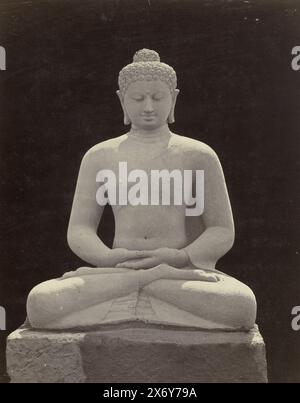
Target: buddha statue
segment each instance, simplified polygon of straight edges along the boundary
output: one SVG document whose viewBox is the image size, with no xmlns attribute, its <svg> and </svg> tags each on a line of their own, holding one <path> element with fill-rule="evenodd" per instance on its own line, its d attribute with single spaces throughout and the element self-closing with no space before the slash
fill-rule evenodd
<svg viewBox="0 0 300 403">
<path fill-rule="evenodd" d="M 223 171 L 217 154 L 205 143 L 172 132 L 168 126 L 174 122 L 175 105 L 178 94 L 176 73 L 172 67 L 161 62 L 157 52 L 146 48 L 135 53 L 133 61 L 120 71 L 118 95 L 124 115 L 124 124 L 131 127 L 126 133 L 98 144 L 87 151 L 81 162 L 67 234 L 68 243 L 73 252 L 91 266 L 64 273 L 62 277 L 48 280 L 34 287 L 28 296 L 27 305 L 28 320 L 33 328 L 48 329 L 71 329 L 136 320 L 146 323 L 192 327 L 203 329 L 249 330 L 253 327 L 256 317 L 256 303 L 254 294 L 249 287 L 216 268 L 217 261 L 232 248 L 234 240 L 234 223 Z M 115 234 L 112 248 L 107 247 L 97 234 L 106 203 L 111 203 L 115 221 Z M 175 196 L 183 191 L 175 177 L 187 177 L 184 190 L 188 196 L 180 203 L 163 201 L 166 191 L 156 183 L 166 174 L 171 193 Z M 156 174 L 151 180 L 156 187 L 154 191 L 148 187 L 151 173 Z M 191 206 L 202 198 L 199 209 Z M 113 191 L 113 185 L 120 190 Z M 202 186 L 196 186 L 202 181 Z"/>
</svg>

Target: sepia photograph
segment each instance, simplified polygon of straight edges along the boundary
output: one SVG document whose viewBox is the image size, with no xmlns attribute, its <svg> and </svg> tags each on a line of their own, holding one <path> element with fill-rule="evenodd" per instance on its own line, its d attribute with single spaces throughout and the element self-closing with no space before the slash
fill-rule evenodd
<svg viewBox="0 0 300 403">
<path fill-rule="evenodd" d="M 0 316 L 0 383 L 101 383 L 100 396 L 104 398 L 200 397 L 199 383 L 300 383 L 300 0 L 0 0 L 0 115 L 1 213 Z"/>
</svg>

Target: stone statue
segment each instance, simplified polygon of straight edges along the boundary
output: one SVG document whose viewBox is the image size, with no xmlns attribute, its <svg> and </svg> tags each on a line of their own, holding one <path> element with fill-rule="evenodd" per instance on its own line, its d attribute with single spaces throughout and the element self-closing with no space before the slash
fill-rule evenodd
<svg viewBox="0 0 300 403">
<path fill-rule="evenodd" d="M 124 67 L 119 74 L 119 88 L 117 92 L 124 114 L 124 123 L 131 126 L 127 133 L 94 146 L 84 155 L 80 168 L 67 235 L 69 245 L 74 253 L 94 267 L 83 267 L 65 274 L 60 278 L 45 281 L 33 288 L 28 297 L 27 306 L 28 320 L 33 328 L 64 329 L 135 320 L 151 323 L 212 329 L 247 330 L 253 327 L 256 317 L 256 305 L 255 296 L 248 286 L 216 269 L 216 262 L 232 247 L 234 240 L 234 226 L 230 203 L 221 165 L 215 152 L 207 144 L 171 132 L 168 125 L 174 122 L 174 110 L 178 94 L 176 74 L 172 67 L 160 61 L 158 53 L 144 48 L 134 55 L 133 63 Z M 200 179 L 195 173 L 203 171 L 203 209 L 194 214 L 191 207 L 188 211 L 186 203 L 163 203 L 165 188 L 151 194 L 151 202 L 147 201 L 147 181 L 150 175 L 158 172 L 162 176 L 170 172 L 168 183 L 176 198 L 182 190 L 174 177 L 193 172 L 192 181 L 187 191 L 191 200 Z M 112 205 L 115 221 L 115 235 L 112 249 L 108 248 L 96 234 L 106 202 Z M 111 183 L 122 187 L 121 203 L 114 194 Z M 115 180 L 108 183 L 109 173 L 115 173 Z M 139 179 L 139 190 L 133 178 Z M 124 175 L 125 167 L 129 176 Z"/>
</svg>

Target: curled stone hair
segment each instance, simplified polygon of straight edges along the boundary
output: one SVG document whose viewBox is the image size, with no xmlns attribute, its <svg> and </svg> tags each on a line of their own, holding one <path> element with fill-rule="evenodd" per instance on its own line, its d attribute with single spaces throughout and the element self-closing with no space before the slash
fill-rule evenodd
<svg viewBox="0 0 300 403">
<path fill-rule="evenodd" d="M 176 73 L 172 67 L 167 64 L 160 62 L 159 54 L 153 50 L 145 49 L 141 49 L 134 54 L 133 61 L 132 63 L 127 65 L 120 71 L 118 81 L 120 91 L 123 97 L 130 83 L 140 80 L 145 80 L 149 81 L 154 80 L 160 80 L 166 83 L 168 86 L 173 97 L 177 84 L 177 80 Z"/>
</svg>

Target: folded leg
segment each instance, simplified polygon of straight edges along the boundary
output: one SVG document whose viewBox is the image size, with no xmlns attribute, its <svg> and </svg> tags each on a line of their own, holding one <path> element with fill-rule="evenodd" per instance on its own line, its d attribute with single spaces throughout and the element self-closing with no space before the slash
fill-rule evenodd
<svg viewBox="0 0 300 403">
<path fill-rule="evenodd" d="M 204 319 L 209 320 L 229 328 L 242 329 L 249 329 L 253 327 L 256 317 L 256 302 L 254 294 L 248 286 L 229 276 L 218 274 L 219 281 L 215 282 L 188 280 L 170 280 L 160 279 L 153 282 L 144 287 L 144 291 L 150 295 Z"/>
<path fill-rule="evenodd" d="M 120 296 L 124 296 L 138 290 L 139 284 L 137 273 L 131 270 L 129 273 L 126 269 L 122 272 L 119 268 L 117 273 L 107 274 L 104 269 L 103 274 L 90 274 L 49 280 L 42 283 L 33 288 L 30 293 L 27 300 L 27 314 L 31 326 L 38 328 L 51 328 L 51 323 L 59 320 L 75 312 L 79 312 L 93 306 L 113 299 Z"/>
</svg>

